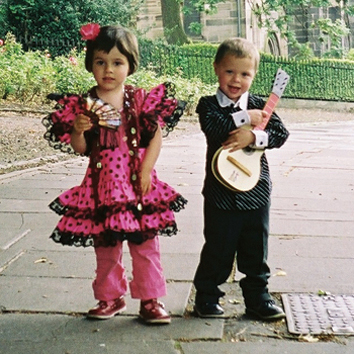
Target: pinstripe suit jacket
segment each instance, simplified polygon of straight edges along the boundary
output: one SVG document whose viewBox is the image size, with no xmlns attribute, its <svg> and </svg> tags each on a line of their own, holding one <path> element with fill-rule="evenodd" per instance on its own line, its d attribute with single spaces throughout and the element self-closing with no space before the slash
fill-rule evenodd
<svg viewBox="0 0 354 354">
<path fill-rule="evenodd" d="M 234 108 L 228 107 L 220 107 L 215 94 L 211 96 L 205 96 L 200 99 L 196 111 L 199 116 L 199 122 L 207 140 L 206 172 L 202 194 L 207 202 L 223 210 L 250 210 L 257 209 L 267 204 L 270 200 L 270 196 L 272 187 L 267 159 L 265 154 L 262 155 L 261 162 L 261 171 L 260 178 L 256 186 L 249 191 L 243 192 L 234 192 L 223 186 L 214 176 L 211 169 L 211 164 L 212 158 L 216 151 L 227 138 L 230 131 L 237 129 L 230 113 L 234 112 Z M 268 149 L 281 147 L 288 137 L 289 133 L 277 115 L 273 113 L 265 129 L 268 134 Z M 261 97 L 249 94 L 247 109 L 263 109 L 265 102 Z"/>
</svg>

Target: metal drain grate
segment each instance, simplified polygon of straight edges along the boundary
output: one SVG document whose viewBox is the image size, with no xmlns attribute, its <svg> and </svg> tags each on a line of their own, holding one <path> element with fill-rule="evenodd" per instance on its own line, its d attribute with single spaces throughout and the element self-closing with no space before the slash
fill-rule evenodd
<svg viewBox="0 0 354 354">
<path fill-rule="evenodd" d="M 282 299 L 286 315 L 288 329 L 290 333 L 297 334 L 323 334 L 346 335 L 354 335 L 354 295 L 329 295 L 321 296 L 313 294 L 296 294 L 282 294 Z"/>
</svg>

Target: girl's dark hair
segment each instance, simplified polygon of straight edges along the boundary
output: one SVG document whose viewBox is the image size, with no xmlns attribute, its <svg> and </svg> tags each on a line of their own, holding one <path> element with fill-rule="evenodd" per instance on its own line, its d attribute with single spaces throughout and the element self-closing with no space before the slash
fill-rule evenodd
<svg viewBox="0 0 354 354">
<path fill-rule="evenodd" d="M 88 40 L 86 44 L 87 48 L 85 60 L 85 66 L 88 72 L 92 72 L 94 50 L 103 51 L 108 54 L 114 46 L 128 59 L 129 67 L 129 75 L 134 73 L 137 70 L 139 62 L 139 57 L 138 42 L 136 36 L 132 33 L 126 29 L 120 26 L 105 26 L 100 28 L 100 31 L 98 35 L 95 40 Z"/>
<path fill-rule="evenodd" d="M 249 41 L 243 38 L 238 37 L 234 38 L 230 38 L 223 41 L 218 48 L 214 61 L 217 65 L 226 55 L 230 54 L 235 56 L 238 58 L 249 58 L 254 60 L 255 67 L 255 71 L 257 71 L 259 64 L 260 60 L 260 56 L 258 51 L 256 47 Z"/>
</svg>

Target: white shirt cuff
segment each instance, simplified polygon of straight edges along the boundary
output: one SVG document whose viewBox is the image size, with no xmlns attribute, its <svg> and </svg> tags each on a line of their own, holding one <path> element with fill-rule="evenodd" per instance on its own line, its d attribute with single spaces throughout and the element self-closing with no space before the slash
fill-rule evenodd
<svg viewBox="0 0 354 354">
<path fill-rule="evenodd" d="M 238 128 L 244 125 L 250 125 L 251 121 L 247 111 L 243 110 L 236 112 L 231 114 L 232 117 L 237 128 Z"/>
<path fill-rule="evenodd" d="M 255 136 L 255 142 L 252 146 L 253 148 L 260 149 L 265 149 L 268 145 L 268 133 L 262 130 L 252 130 L 252 132 Z"/>
</svg>

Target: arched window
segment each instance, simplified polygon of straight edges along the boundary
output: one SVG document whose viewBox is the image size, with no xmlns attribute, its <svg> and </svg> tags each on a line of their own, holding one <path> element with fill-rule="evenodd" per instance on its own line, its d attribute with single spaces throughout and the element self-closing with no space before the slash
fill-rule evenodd
<svg viewBox="0 0 354 354">
<path fill-rule="evenodd" d="M 279 42 L 277 36 L 274 34 L 270 34 L 268 37 L 267 45 L 268 47 L 269 53 L 275 56 L 279 56 L 281 55 Z"/>
</svg>

